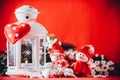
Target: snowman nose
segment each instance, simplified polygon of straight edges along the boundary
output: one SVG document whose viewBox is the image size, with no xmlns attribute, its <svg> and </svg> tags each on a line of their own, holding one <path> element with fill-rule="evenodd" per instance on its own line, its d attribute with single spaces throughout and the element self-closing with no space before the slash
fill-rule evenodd
<svg viewBox="0 0 120 80">
<path fill-rule="evenodd" d="M 84 57 L 81 56 L 78 58 L 82 59 Z"/>
</svg>

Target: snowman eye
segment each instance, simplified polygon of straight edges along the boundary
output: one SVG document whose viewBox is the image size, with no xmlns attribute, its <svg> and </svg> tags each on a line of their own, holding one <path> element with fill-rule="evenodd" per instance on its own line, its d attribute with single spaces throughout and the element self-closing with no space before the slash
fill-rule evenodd
<svg viewBox="0 0 120 80">
<path fill-rule="evenodd" d="M 32 8 L 30 5 L 29 8 Z"/>
<path fill-rule="evenodd" d="M 30 17 L 28 16 L 24 17 L 27 19 Z"/>
</svg>

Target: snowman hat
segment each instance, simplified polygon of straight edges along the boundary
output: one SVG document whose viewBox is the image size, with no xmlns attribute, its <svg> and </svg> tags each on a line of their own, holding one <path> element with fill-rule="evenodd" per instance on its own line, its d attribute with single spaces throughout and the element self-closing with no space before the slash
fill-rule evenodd
<svg viewBox="0 0 120 80">
<path fill-rule="evenodd" d="M 53 46 L 51 50 L 50 51 L 50 55 L 54 54 L 59 55 L 64 55 L 64 51 L 62 47 L 57 44 L 53 44 Z"/>
<path fill-rule="evenodd" d="M 92 57 L 94 55 L 95 51 L 93 45 L 83 45 L 85 46 L 81 47 L 80 51 L 86 54 L 87 55 L 91 56 Z"/>
</svg>

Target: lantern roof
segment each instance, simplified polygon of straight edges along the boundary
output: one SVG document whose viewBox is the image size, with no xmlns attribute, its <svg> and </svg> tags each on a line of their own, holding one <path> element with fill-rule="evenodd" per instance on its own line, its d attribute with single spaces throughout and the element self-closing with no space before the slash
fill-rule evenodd
<svg viewBox="0 0 120 80">
<path fill-rule="evenodd" d="M 15 14 L 20 13 L 27 14 L 25 13 L 30 14 L 36 13 L 37 15 L 39 13 L 38 10 L 33 7 L 28 5 L 23 5 L 25 6 L 22 6 L 18 8 L 15 10 Z"/>
</svg>

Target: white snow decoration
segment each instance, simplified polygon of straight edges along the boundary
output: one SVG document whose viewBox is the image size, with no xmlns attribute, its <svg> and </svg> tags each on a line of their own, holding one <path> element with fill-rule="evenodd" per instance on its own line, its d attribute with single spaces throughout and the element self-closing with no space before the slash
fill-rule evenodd
<svg viewBox="0 0 120 80">
<path fill-rule="evenodd" d="M 74 74 L 74 71 L 70 68 L 65 68 L 63 71 L 64 76 L 67 77 L 67 76 L 76 77 Z"/>
<path fill-rule="evenodd" d="M 108 77 L 109 75 L 109 71 L 113 71 L 114 69 L 114 63 L 112 61 L 108 60 L 103 56 L 105 55 L 97 55 L 99 54 L 95 55 L 95 58 L 93 58 L 93 63 L 97 66 L 95 68 L 91 69 L 91 76 L 96 77 Z M 99 58 L 99 59 L 98 60 L 98 58 Z"/>
</svg>

